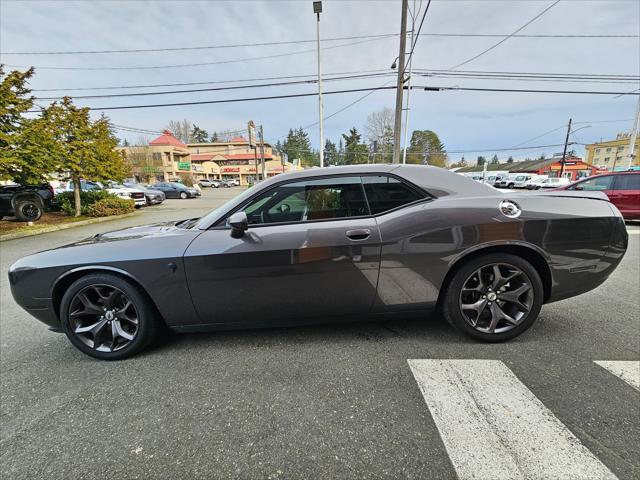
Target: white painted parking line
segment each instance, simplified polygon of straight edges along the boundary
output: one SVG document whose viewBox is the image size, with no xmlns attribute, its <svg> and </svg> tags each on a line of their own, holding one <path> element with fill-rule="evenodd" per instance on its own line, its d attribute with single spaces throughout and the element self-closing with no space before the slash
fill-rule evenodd
<svg viewBox="0 0 640 480">
<path fill-rule="evenodd" d="M 612 373 L 636 389 L 640 390 L 640 361 L 593 361 L 597 364 Z"/>
<path fill-rule="evenodd" d="M 490 360 L 407 360 L 439 431 L 452 463 L 460 480 L 475 479 L 616 479 L 615 475 L 582 444 L 502 362 Z"/>
<path fill-rule="evenodd" d="M 628 228 L 627 233 L 630 235 L 640 234 L 640 229 L 635 229 L 629 230 Z"/>
</svg>

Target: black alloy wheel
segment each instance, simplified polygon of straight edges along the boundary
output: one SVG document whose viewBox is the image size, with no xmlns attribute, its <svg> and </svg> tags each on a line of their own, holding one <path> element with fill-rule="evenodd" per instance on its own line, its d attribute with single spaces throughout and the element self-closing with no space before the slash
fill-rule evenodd
<svg viewBox="0 0 640 480">
<path fill-rule="evenodd" d="M 61 304 L 61 321 L 64 332 L 72 343 L 82 352 L 99 359 L 114 360 L 128 357 L 143 349 L 156 335 L 156 327 L 155 310 L 139 287 L 116 275 L 110 274 L 90 274 L 74 282 L 64 295 Z"/>
<path fill-rule="evenodd" d="M 15 215 L 18 220 L 26 222 L 31 221 L 36 221 L 40 219 L 43 213 L 43 209 L 41 204 L 34 200 L 17 200 L 15 207 Z"/>
<path fill-rule="evenodd" d="M 492 342 L 504 341 L 515 337 L 530 327 L 537 318 L 542 305 L 543 295 L 542 281 L 536 269 L 526 260 L 511 254 L 489 254 L 475 259 L 459 268 L 447 288 L 442 306 L 444 315 L 453 326 L 476 339 Z"/>
</svg>

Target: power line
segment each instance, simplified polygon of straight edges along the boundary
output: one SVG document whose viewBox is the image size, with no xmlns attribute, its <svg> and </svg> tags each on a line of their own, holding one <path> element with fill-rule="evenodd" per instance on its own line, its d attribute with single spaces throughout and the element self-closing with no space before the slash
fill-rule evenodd
<svg viewBox="0 0 640 480">
<path fill-rule="evenodd" d="M 559 144 L 554 144 L 534 146 L 521 147 L 517 148 L 512 147 L 504 148 L 491 148 L 475 150 L 448 150 L 445 152 L 449 154 L 472 153 L 482 153 L 491 152 L 510 151 L 535 150 L 543 148 L 548 148 L 562 146 L 565 144 L 561 143 Z M 574 142 L 570 142 L 569 144 L 574 144 Z"/>
<path fill-rule="evenodd" d="M 424 33 L 423 36 L 442 37 L 461 37 L 484 38 L 499 38 L 507 36 L 510 38 L 577 38 L 586 39 L 595 38 L 640 38 L 640 35 L 632 34 L 584 34 L 585 35 L 577 34 L 514 34 L 510 35 L 506 34 L 484 34 L 462 33 Z"/>
<path fill-rule="evenodd" d="M 640 76 L 633 74 L 603 74 L 581 73 L 577 73 L 573 72 L 569 73 L 541 72 L 523 72 L 501 71 L 466 70 L 459 70 L 453 71 L 450 69 L 440 69 L 416 68 L 417 71 L 444 73 L 467 74 L 486 74 L 509 75 L 530 75 L 549 76 L 572 77 L 586 77 L 601 78 L 605 77 L 620 78 L 629 78 L 638 79 Z"/>
<path fill-rule="evenodd" d="M 62 70 L 85 71 L 122 70 L 139 70 L 162 69 L 177 68 L 196 67 L 236 63 L 292 56 L 312 52 L 316 52 L 316 48 L 290 52 L 253 57 L 239 58 L 209 62 L 205 62 L 185 64 L 159 65 L 149 66 L 119 66 L 97 67 L 72 67 L 50 66 L 32 66 L 37 70 Z M 390 37 L 376 37 L 378 38 L 364 40 L 325 47 L 321 50 L 328 50 L 367 43 Z M 10 65 L 6 65 L 13 68 L 32 68 L 22 65 Z"/>
<path fill-rule="evenodd" d="M 525 93 L 541 93 L 564 94 L 578 94 L 601 95 L 614 95 L 618 94 L 623 95 L 640 95 L 640 93 L 626 92 L 622 92 L 575 90 L 555 90 L 533 89 L 516 89 L 494 88 L 483 88 L 461 87 L 456 86 L 450 87 L 429 86 L 421 87 L 417 86 L 413 88 L 422 89 L 429 91 L 453 91 L 457 90 L 466 91 L 491 92 L 502 92 Z"/>
<path fill-rule="evenodd" d="M 161 104 L 134 105 L 110 107 L 85 107 L 92 111 L 115 110 L 128 109 L 149 108 L 194 105 L 209 104 L 232 103 L 266 100 L 294 98 L 308 97 L 317 95 L 317 93 L 302 93 L 298 94 L 278 95 L 272 96 L 226 99 L 203 101 L 181 102 Z M 326 95 L 358 92 L 376 90 L 384 90 L 396 87 L 372 87 L 368 88 L 349 89 L 326 92 Z M 31 110 L 26 113 L 40 113 L 36 110 Z"/>
<path fill-rule="evenodd" d="M 427 14 L 432 0 L 428 0 L 425 10 L 422 17 L 412 45 L 411 50 L 406 61 L 402 64 L 405 65 L 409 63 L 411 59 L 420 36 L 421 30 Z"/>
<path fill-rule="evenodd" d="M 174 47 L 139 49 L 84 50 L 68 51 L 34 51 L 0 52 L 0 55 L 68 55 L 91 54 L 134 53 L 166 52 L 177 51 L 220 49 L 282 45 L 308 43 L 316 43 L 315 39 L 310 40 L 299 40 L 268 42 L 262 42 L 237 44 L 181 47 Z M 583 39 L 618 38 L 640 38 L 640 35 L 630 34 L 514 34 L 509 38 L 520 38 Z M 441 37 L 480 38 L 502 38 L 508 34 L 485 34 L 463 33 L 434 33 L 423 33 L 422 36 Z M 397 33 L 324 38 L 322 42 L 370 38 L 379 38 L 397 36 Z"/>
<path fill-rule="evenodd" d="M 449 68 L 451 71 L 461 66 L 471 62 L 482 56 L 502 44 L 529 25 L 542 16 L 560 2 L 560 0 L 556 0 L 542 11 L 523 25 L 510 34 L 506 36 L 501 40 L 478 54 L 460 63 Z"/>
<path fill-rule="evenodd" d="M 134 49 L 91 50 L 65 51 L 54 51 L 36 52 L 32 51 L 20 52 L 2 52 L 1 55 L 57 55 L 100 54 L 123 53 L 140 53 L 159 52 L 180 51 L 199 50 L 222 49 L 248 47 L 269 46 L 309 43 L 316 43 L 316 39 L 310 40 L 302 40 L 280 41 L 249 43 L 220 45 L 162 48 Z M 363 39 L 374 39 L 391 37 L 395 37 L 399 35 L 398 33 L 350 36 L 327 38 L 322 38 L 322 42 L 333 41 Z"/>
<path fill-rule="evenodd" d="M 317 95 L 317 93 L 300 93 L 294 94 L 269 96 L 213 100 L 203 101 L 180 102 L 160 104 L 132 105 L 122 106 L 96 107 L 85 107 L 92 111 L 120 110 L 125 109 L 154 108 L 163 107 L 197 105 L 208 104 L 234 103 L 254 101 L 309 97 Z M 526 93 L 580 94 L 609 95 L 621 94 L 638 96 L 640 93 L 601 91 L 552 90 L 516 89 L 482 88 L 460 87 L 432 86 L 416 86 L 411 88 L 421 89 L 427 91 L 456 91 L 507 92 Z M 396 87 L 390 86 L 338 90 L 326 92 L 327 95 L 360 92 L 365 92 L 394 89 Z M 40 113 L 36 110 L 31 110 L 26 113 Z"/>
<path fill-rule="evenodd" d="M 32 92 L 79 91 L 106 90 L 148 88 L 206 85 L 234 83 L 243 83 L 257 81 L 282 80 L 308 78 L 317 78 L 317 73 L 302 75 L 292 75 L 223 80 L 154 84 L 125 85 L 90 87 L 75 87 L 40 89 L 33 89 Z M 490 75 L 495 76 L 519 76 L 536 78 L 540 77 L 553 78 L 605 79 L 640 80 L 640 76 L 632 75 L 568 73 L 523 72 L 463 70 L 452 72 L 447 70 L 421 69 L 415 68 L 415 72 L 420 75 L 435 74 L 475 75 L 480 76 Z M 328 73 L 327 76 L 370 74 L 386 74 L 390 72 L 386 69 L 364 70 Z"/>
<path fill-rule="evenodd" d="M 143 92 L 116 94 L 95 95 L 73 96 L 74 99 L 85 99 L 108 98 L 146 96 L 205 92 L 255 88 L 295 85 L 318 83 L 318 79 L 309 79 L 307 80 L 301 80 L 286 82 L 267 83 L 248 85 L 221 87 L 181 90 L 149 92 Z M 382 74 L 368 74 L 326 78 L 322 81 L 330 81 L 357 80 L 392 75 L 392 71 Z M 63 97 L 37 97 L 37 100 L 56 100 Z"/>
</svg>

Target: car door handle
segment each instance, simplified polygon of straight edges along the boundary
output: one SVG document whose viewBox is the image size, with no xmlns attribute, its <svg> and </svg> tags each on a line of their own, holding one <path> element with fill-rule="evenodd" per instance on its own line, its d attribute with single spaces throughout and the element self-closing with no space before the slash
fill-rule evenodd
<svg viewBox="0 0 640 480">
<path fill-rule="evenodd" d="M 346 232 L 346 236 L 352 240 L 364 240 L 368 238 L 372 232 L 368 229 L 356 229 L 354 230 L 350 230 Z"/>
</svg>

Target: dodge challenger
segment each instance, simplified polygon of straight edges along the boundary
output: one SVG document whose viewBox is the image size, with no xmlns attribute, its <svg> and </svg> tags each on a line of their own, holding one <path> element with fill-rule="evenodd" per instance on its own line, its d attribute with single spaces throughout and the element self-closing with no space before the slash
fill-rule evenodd
<svg viewBox="0 0 640 480">
<path fill-rule="evenodd" d="M 10 267 L 9 276 L 12 295 L 21 307 L 55 331 L 64 332 L 73 345 L 86 354 L 104 360 L 122 359 L 139 352 L 152 341 L 161 327 L 176 332 L 295 325 L 439 313 L 455 328 L 479 341 L 498 342 L 515 338 L 533 325 L 544 304 L 573 297 L 599 287 L 615 269 L 626 251 L 628 239 L 622 216 L 602 192 L 536 192 L 506 193 L 440 168 L 414 165 L 366 165 L 323 168 L 279 175 L 257 184 L 203 217 L 130 228 L 97 235 L 75 243 L 24 257 Z"/>
</svg>

